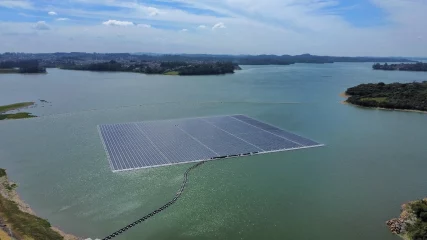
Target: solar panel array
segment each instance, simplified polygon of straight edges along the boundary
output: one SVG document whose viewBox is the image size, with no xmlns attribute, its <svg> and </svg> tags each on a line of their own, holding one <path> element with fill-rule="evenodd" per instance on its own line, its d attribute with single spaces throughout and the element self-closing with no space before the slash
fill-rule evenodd
<svg viewBox="0 0 427 240">
<path fill-rule="evenodd" d="M 97 126 L 113 172 L 195 162 L 265 153 L 323 146 L 322 144 L 278 128 L 268 124 L 243 115 L 210 117 L 129 123 L 103 125 Z"/>
</svg>

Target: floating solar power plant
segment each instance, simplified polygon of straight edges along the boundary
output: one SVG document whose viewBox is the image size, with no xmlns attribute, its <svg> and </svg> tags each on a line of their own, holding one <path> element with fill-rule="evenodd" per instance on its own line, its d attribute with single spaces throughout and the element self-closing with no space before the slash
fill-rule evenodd
<svg viewBox="0 0 427 240">
<path fill-rule="evenodd" d="M 231 115 L 210 117 L 128 123 L 117 124 L 99 125 L 98 129 L 113 172 L 155 167 L 227 158 L 257 154 L 301 149 L 324 146 L 322 144 L 243 115 Z"/>
</svg>

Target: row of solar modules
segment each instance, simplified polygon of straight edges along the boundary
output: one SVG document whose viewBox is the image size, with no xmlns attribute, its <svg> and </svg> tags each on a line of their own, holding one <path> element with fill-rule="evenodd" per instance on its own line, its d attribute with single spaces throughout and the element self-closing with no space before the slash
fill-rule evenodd
<svg viewBox="0 0 427 240">
<path fill-rule="evenodd" d="M 105 125 L 99 125 L 99 131 L 113 171 L 119 171 L 176 164 L 205 160 L 258 153 L 320 146 L 321 144 L 243 115 L 171 120 Z"/>
</svg>

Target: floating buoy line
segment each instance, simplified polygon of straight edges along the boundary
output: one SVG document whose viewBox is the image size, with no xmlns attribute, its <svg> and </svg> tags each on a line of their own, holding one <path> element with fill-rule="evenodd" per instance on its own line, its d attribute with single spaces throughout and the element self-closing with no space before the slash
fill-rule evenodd
<svg viewBox="0 0 427 240">
<path fill-rule="evenodd" d="M 146 215 L 135 221 L 116 231 L 101 240 L 108 240 L 117 237 L 117 236 L 122 234 L 137 225 L 143 222 L 159 213 L 164 210 L 165 210 L 177 201 L 181 196 L 187 184 L 188 180 L 188 176 L 191 171 L 196 168 L 204 164 L 206 162 L 204 161 L 196 164 L 186 170 L 184 174 L 184 178 L 182 184 L 180 188 L 173 199 L 157 209 Z"/>
</svg>

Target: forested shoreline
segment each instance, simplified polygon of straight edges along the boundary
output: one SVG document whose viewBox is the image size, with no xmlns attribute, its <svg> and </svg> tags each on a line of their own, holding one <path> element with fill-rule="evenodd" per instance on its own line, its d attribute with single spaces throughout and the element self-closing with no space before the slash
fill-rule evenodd
<svg viewBox="0 0 427 240">
<path fill-rule="evenodd" d="M 345 102 L 365 107 L 370 107 L 391 109 L 410 110 L 427 111 L 427 81 L 423 82 L 403 83 L 398 83 L 386 84 L 381 82 L 377 84 L 369 83 L 371 84 L 361 84 L 355 87 L 349 88 L 345 93 L 350 96 Z"/>
<path fill-rule="evenodd" d="M 418 62 L 416 63 L 406 63 L 394 64 L 390 64 L 386 63 L 382 65 L 379 63 L 374 64 L 373 67 L 374 70 L 378 70 L 397 71 L 427 71 L 427 63 Z"/>
<path fill-rule="evenodd" d="M 95 71 L 120 72 L 134 72 L 148 74 L 184 75 L 212 75 L 232 73 L 237 69 L 241 69 L 239 66 L 230 62 L 204 62 L 200 63 L 178 62 L 162 62 L 158 63 L 144 62 L 133 62 L 129 64 L 125 64 L 112 60 L 108 62 L 84 64 L 79 65 L 75 64 L 60 66 L 61 69 L 72 70 Z"/>
<path fill-rule="evenodd" d="M 46 73 L 46 68 L 40 66 L 39 61 L 37 60 L 21 60 L 17 61 L 0 61 L 0 73 Z"/>
</svg>

